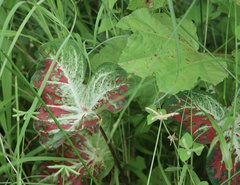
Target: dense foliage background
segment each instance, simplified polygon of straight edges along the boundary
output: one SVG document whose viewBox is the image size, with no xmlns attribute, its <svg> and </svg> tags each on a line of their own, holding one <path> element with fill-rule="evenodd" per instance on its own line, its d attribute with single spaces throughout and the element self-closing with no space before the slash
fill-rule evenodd
<svg viewBox="0 0 240 185">
<path fill-rule="evenodd" d="M 23 1 L 13 0 L 0 1 L 0 132 L 0 184 L 141 184 L 182 184 L 194 184 L 199 185 L 214 184 L 240 184 L 240 146 L 240 117 L 239 72 L 240 4 L 239 0 L 131 0 L 68 0 L 64 1 L 40 0 Z M 78 140 L 73 140 L 68 128 L 58 129 L 61 124 L 59 115 L 50 108 L 55 103 L 49 103 L 44 95 L 55 98 L 58 94 L 49 91 L 46 76 L 59 77 L 53 72 L 46 73 L 49 68 L 62 73 L 59 66 L 64 66 L 69 75 L 76 69 L 85 71 L 77 73 L 75 77 L 63 76 L 69 81 L 78 79 L 82 85 L 74 86 L 72 92 L 78 94 L 80 99 L 84 99 L 84 106 L 91 102 L 95 102 L 91 115 L 77 114 L 79 121 L 91 125 L 91 132 L 75 133 Z M 53 117 L 56 135 L 49 136 L 49 115 Z M 99 150 L 99 158 L 95 162 L 86 162 L 94 152 Z M 83 147 L 77 145 L 85 139 L 90 142 Z M 99 124 L 106 131 L 106 137 L 98 130 Z M 40 129 L 36 126 L 46 121 L 46 125 Z M 74 44 L 64 45 L 70 39 Z M 46 59 L 52 59 L 46 66 Z M 70 62 L 77 58 L 78 63 Z M 60 86 L 60 93 L 65 90 Z M 46 150 L 46 145 L 53 150 Z M 107 90 L 111 84 L 113 89 Z M 66 113 L 66 121 L 70 120 Z M 66 64 L 64 59 L 71 61 Z M 57 142 L 53 139 L 59 136 Z M 94 154 L 91 159 L 96 160 Z M 105 110 L 100 109 L 103 105 Z M 98 96 L 103 92 L 102 97 Z"/>
</svg>

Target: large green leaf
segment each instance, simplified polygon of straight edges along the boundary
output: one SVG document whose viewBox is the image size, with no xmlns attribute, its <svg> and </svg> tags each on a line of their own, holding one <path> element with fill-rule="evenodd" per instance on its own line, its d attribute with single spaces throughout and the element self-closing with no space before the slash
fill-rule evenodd
<svg viewBox="0 0 240 185">
<path fill-rule="evenodd" d="M 106 43 L 105 47 L 102 48 L 99 53 L 95 54 L 92 59 L 91 62 L 92 67 L 95 69 L 100 65 L 106 62 L 108 62 L 117 63 L 121 55 L 122 51 L 126 46 L 127 42 L 127 37 L 119 37 L 111 40 Z"/>
<path fill-rule="evenodd" d="M 148 8 L 152 10 L 159 9 L 157 8 L 164 7 L 166 3 L 166 0 L 150 0 L 146 1 L 142 0 L 130 0 L 128 7 L 128 9 L 133 10 L 135 10 L 139 8 Z"/>
<path fill-rule="evenodd" d="M 172 89 L 171 93 L 174 94 L 180 91 L 191 89 L 195 85 L 199 78 L 213 84 L 217 84 L 223 80 L 227 75 L 223 68 L 212 58 L 206 54 L 200 53 L 198 51 L 198 44 L 189 34 L 193 35 L 197 40 L 195 25 L 190 21 L 186 20 L 182 22 L 182 26 L 188 31 L 188 33 L 179 27 L 177 31 L 178 32 L 179 46 L 179 55 L 177 54 L 176 43 L 173 37 L 174 31 L 172 25 L 171 18 L 164 14 L 157 13 L 153 14 L 147 9 L 140 9 L 121 19 L 117 26 L 123 29 L 130 29 L 134 33 L 129 37 L 127 45 L 123 51 L 119 61 L 119 65 L 129 72 L 132 72 L 141 77 L 145 77 L 153 75 L 156 77 L 157 84 L 160 91 L 167 92 Z"/>
<path fill-rule="evenodd" d="M 107 42 L 105 46 L 100 50 L 100 52 L 94 55 L 91 61 L 91 64 L 94 69 L 98 67 L 100 65 L 107 62 L 118 63 L 118 61 L 121 55 L 123 50 L 126 46 L 128 39 L 128 37 L 119 37 L 111 40 Z M 157 90 L 155 80 L 153 77 L 149 76 L 148 78 L 144 79 L 144 81 L 139 89 L 136 94 L 136 99 L 140 105 L 142 109 L 145 109 L 145 107 L 151 105 L 153 101 L 154 102 L 158 95 L 157 94 Z M 140 83 L 141 79 L 142 78 L 134 76 L 135 78 L 136 83 Z"/>
</svg>

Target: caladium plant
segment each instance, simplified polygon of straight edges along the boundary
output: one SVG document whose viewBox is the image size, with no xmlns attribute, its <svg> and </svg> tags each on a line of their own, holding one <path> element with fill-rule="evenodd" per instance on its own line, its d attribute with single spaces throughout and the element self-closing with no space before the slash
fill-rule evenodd
<svg viewBox="0 0 240 185">
<path fill-rule="evenodd" d="M 132 84 L 132 80 L 124 70 L 116 64 L 110 63 L 105 63 L 100 66 L 91 77 L 87 83 L 85 78 L 87 67 L 87 63 L 84 58 L 81 49 L 74 41 L 70 40 L 62 46 L 63 40 L 55 40 L 41 46 L 39 50 L 41 60 L 37 70 L 32 78 L 32 83 L 35 88 L 39 89 L 43 88 L 41 97 L 45 101 L 46 105 L 53 114 L 60 125 L 66 132 L 94 176 L 100 178 L 106 175 L 112 167 L 112 158 L 109 152 L 106 142 L 99 134 L 99 123 L 105 110 L 115 113 L 122 109 L 127 100 L 126 96 L 129 89 Z M 57 150 L 57 153 L 62 153 L 62 156 L 76 161 L 77 157 L 68 143 L 67 143 L 63 134 L 47 110 L 41 105 L 38 110 L 37 120 L 34 125 L 35 130 L 40 134 L 40 143 L 48 150 Z M 62 185 L 62 179 L 68 180 L 81 184 L 82 182 L 81 177 L 87 177 L 86 172 L 81 163 L 67 161 L 63 163 L 64 167 L 59 168 L 59 163 L 49 162 L 40 164 L 40 167 L 44 168 L 43 179 L 49 179 L 49 176 L 54 175 L 57 183 Z M 65 171 L 71 169 L 67 175 L 62 175 L 61 171 Z M 106 118 L 102 124 L 106 124 Z M 51 163 L 56 165 L 54 166 L 50 165 Z"/>
<path fill-rule="evenodd" d="M 171 97 L 167 100 L 163 106 L 167 112 L 176 112 L 180 113 L 180 114 L 167 121 L 173 122 L 172 121 L 182 125 L 185 131 L 191 133 L 194 139 L 198 142 L 204 144 L 208 144 L 212 143 L 217 134 L 216 130 L 214 129 L 213 125 L 208 116 L 212 117 L 218 124 L 217 126 L 220 128 L 227 143 L 227 149 L 229 152 L 232 146 L 232 169 L 230 169 L 231 175 L 229 177 L 227 168 L 224 162 L 222 153 L 219 142 L 215 145 L 211 153 L 207 159 L 207 172 L 211 181 L 213 185 L 217 185 L 223 183 L 228 179 L 230 179 L 231 185 L 240 184 L 240 174 L 238 173 L 240 169 L 240 130 L 240 115 L 238 115 L 234 122 L 234 127 L 233 124 L 226 124 L 228 115 L 226 114 L 227 108 L 223 106 L 215 99 L 208 94 L 202 92 L 186 91 L 185 92 L 181 92 L 176 95 Z"/>
<path fill-rule="evenodd" d="M 35 167 L 35 173 L 41 178 L 38 178 L 38 182 L 46 183 L 63 184 L 75 185 L 84 184 L 84 180 L 91 178 L 82 164 L 78 159 L 78 156 L 74 152 L 70 145 L 66 141 L 55 151 L 51 152 L 53 156 L 66 158 L 68 159 L 62 162 L 56 161 L 48 161 L 36 164 Z M 113 158 L 105 140 L 102 135 L 98 130 L 92 131 L 91 127 L 90 129 L 84 129 L 74 136 L 71 140 L 83 159 L 86 163 L 89 169 L 94 176 L 99 180 L 106 176 L 109 172 L 113 166 Z M 110 116 L 106 111 L 101 118 L 105 122 L 101 124 L 107 136 L 111 130 Z"/>
<path fill-rule="evenodd" d="M 79 47 L 72 41 L 68 41 L 57 57 L 56 56 L 58 49 L 61 45 L 61 41 L 57 40 L 54 40 L 40 47 L 40 52 L 42 59 L 42 61 L 38 67 L 38 69 L 32 78 L 32 83 L 37 89 L 41 86 L 48 71 L 54 61 L 56 61 L 49 77 L 46 82 L 42 95 L 42 98 L 55 116 L 62 127 L 69 135 L 74 135 L 77 131 L 82 129 L 87 126 L 94 126 L 99 119 L 100 119 L 99 114 L 102 110 L 106 109 L 114 113 L 121 110 L 126 100 L 125 96 L 131 83 L 126 72 L 122 68 L 115 64 L 111 63 L 105 63 L 98 68 L 88 84 L 84 84 L 87 64 Z M 40 141 L 47 149 L 54 149 L 60 146 L 65 140 L 57 125 L 42 105 L 39 109 L 38 120 L 35 124 L 35 130 L 39 132 L 40 136 Z"/>
<path fill-rule="evenodd" d="M 167 100 L 163 106 L 169 112 L 176 112 L 180 113 L 167 121 L 171 122 L 174 118 L 174 121 L 178 123 L 182 123 L 183 127 L 188 131 L 195 137 L 197 142 L 204 143 L 211 143 L 213 139 L 216 135 L 215 131 L 211 123 L 206 114 L 208 114 L 217 120 L 221 120 L 225 115 L 225 110 L 223 106 L 212 97 L 205 93 L 193 92 L 186 91 L 179 93 L 175 96 L 173 96 Z"/>
</svg>

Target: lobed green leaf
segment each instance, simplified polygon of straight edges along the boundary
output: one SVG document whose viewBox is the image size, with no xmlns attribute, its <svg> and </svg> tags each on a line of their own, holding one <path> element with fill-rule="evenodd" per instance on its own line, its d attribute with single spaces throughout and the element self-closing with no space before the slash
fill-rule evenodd
<svg viewBox="0 0 240 185">
<path fill-rule="evenodd" d="M 118 63 L 127 71 L 135 74 L 143 78 L 145 77 L 155 75 L 158 87 L 163 92 L 167 92 L 171 90 L 172 95 L 180 91 L 191 89 L 198 81 L 200 79 L 216 85 L 224 79 L 227 75 L 223 68 L 212 58 L 205 54 L 198 52 L 198 43 L 194 40 L 197 40 L 196 29 L 193 23 L 187 20 L 183 21 L 182 25 L 187 29 L 189 33 L 187 33 L 180 27 L 178 27 L 179 45 L 180 55 L 177 54 L 175 41 L 173 37 L 173 33 L 174 31 L 171 22 L 171 18 L 164 14 L 156 13 L 151 13 L 146 9 L 140 9 L 135 11 L 131 14 L 121 19 L 117 26 L 123 29 L 130 29 L 134 33 L 129 37 L 127 45 L 123 51 Z M 226 66 L 223 62 L 222 66 Z M 194 36 L 193 39 L 190 34 Z"/>
</svg>

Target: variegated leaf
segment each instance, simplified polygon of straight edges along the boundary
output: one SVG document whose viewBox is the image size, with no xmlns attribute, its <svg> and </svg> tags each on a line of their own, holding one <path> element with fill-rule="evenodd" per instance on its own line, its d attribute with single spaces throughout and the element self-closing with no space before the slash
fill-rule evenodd
<svg viewBox="0 0 240 185">
<path fill-rule="evenodd" d="M 167 100 L 163 106 L 163 108 L 167 110 L 167 112 L 176 112 L 180 113 L 170 120 L 171 121 L 173 120 L 178 123 L 182 123 L 186 131 L 191 132 L 194 138 L 199 142 L 204 144 L 207 143 L 211 143 L 213 139 L 216 135 L 211 123 L 206 114 L 208 114 L 217 120 L 221 120 L 225 115 L 225 111 L 223 107 L 219 102 L 209 95 L 205 93 L 185 91 L 177 94 L 176 96 L 173 96 Z"/>
<path fill-rule="evenodd" d="M 112 155 L 104 138 L 101 132 L 97 128 L 94 132 L 90 129 L 85 129 L 76 134 L 72 139 L 73 143 L 86 163 L 92 174 L 98 179 L 100 179 L 106 176 L 109 172 L 113 166 L 113 159 Z M 70 158 L 73 159 L 78 159 L 77 155 L 75 154 L 70 145 L 66 142 L 59 148 L 59 152 L 63 152 L 64 157 Z M 109 136 L 112 127 L 110 125 L 110 115 L 106 111 L 103 116 L 103 122 L 102 127 L 106 135 Z M 79 172 L 84 178 L 89 177 L 89 176 L 81 162 L 79 161 L 74 164 L 71 166 L 75 165 L 75 170 Z M 97 127 L 99 126 L 98 124 Z"/>
<path fill-rule="evenodd" d="M 230 171 L 230 176 L 232 177 L 228 177 L 228 171 L 225 164 L 223 159 L 222 152 L 220 148 L 219 142 L 215 145 L 213 150 L 209 156 L 207 160 L 207 172 L 213 185 L 216 185 L 224 183 L 224 184 L 228 184 L 228 182 L 224 182 L 229 179 L 231 185 L 239 184 L 240 182 L 240 174 L 238 174 L 240 170 L 240 115 L 238 115 L 234 123 L 234 128 L 232 124 L 228 125 L 223 132 L 223 136 L 224 135 L 227 142 L 227 144 L 228 148 L 226 150 L 232 151 L 232 168 Z M 225 119 L 218 123 L 221 127 L 225 124 L 227 119 Z"/>
<path fill-rule="evenodd" d="M 73 185 L 71 184 L 83 184 L 84 180 L 88 179 L 89 175 L 83 165 L 78 159 L 71 146 L 65 141 L 55 152 L 55 156 L 67 158 L 70 160 L 65 160 L 64 162 L 54 161 L 43 162 L 35 165 L 35 172 L 38 176 L 38 182 L 50 183 L 62 185 L 65 184 Z M 79 130 L 79 132 L 70 138 L 91 172 L 97 179 L 101 179 L 107 175 L 113 166 L 113 158 L 106 142 L 97 125 L 95 130 L 88 128 L 83 130 Z M 104 112 L 102 120 L 103 122 L 102 127 L 108 137 L 111 130 L 111 118 L 109 112 Z M 73 170 L 67 172 L 70 174 L 62 173 L 57 173 L 62 169 L 57 168 L 60 164 L 62 168 L 69 169 Z"/>
<path fill-rule="evenodd" d="M 64 46 L 59 52 L 58 50 L 62 43 L 61 39 L 60 40 L 52 41 L 44 45 L 40 48 L 40 52 L 42 59 L 37 71 L 32 78 L 32 84 L 38 89 L 42 84 L 45 86 L 42 94 L 42 98 L 45 102 L 47 106 L 54 115 L 61 126 L 65 130 L 69 136 L 76 134 L 80 130 L 86 127 L 93 127 L 98 122 L 100 118 L 98 114 L 104 109 L 107 109 L 113 112 L 116 112 L 122 109 L 123 105 L 126 101 L 125 95 L 128 89 L 130 84 L 127 78 L 127 73 L 121 68 L 118 65 L 110 63 L 104 64 L 97 69 L 95 74 L 87 85 L 83 83 L 84 81 L 86 70 L 86 64 L 81 50 L 76 43 L 70 40 Z M 35 124 L 35 130 L 39 132 L 40 136 L 40 141 L 47 149 L 54 149 L 60 146 L 65 140 L 60 130 L 57 125 L 43 106 L 39 108 L 38 120 Z M 43 84 L 45 77 L 49 69 L 51 69 L 51 65 L 54 65 L 49 78 L 47 79 L 46 84 Z"/>
<path fill-rule="evenodd" d="M 178 123 L 182 123 L 186 131 L 191 132 L 193 137 L 199 142 L 204 144 L 208 144 L 212 142 L 216 134 L 211 122 L 206 115 L 207 113 L 211 116 L 217 121 L 218 125 L 222 130 L 228 146 L 227 150 L 231 151 L 231 145 L 233 150 L 232 157 L 232 162 L 231 177 L 228 177 L 228 172 L 225 165 L 219 143 L 215 145 L 213 150 L 207 160 L 207 172 L 213 185 L 223 184 L 221 183 L 228 184 L 225 180 L 229 179 L 231 185 L 240 184 L 240 176 L 238 173 L 240 169 L 240 116 L 239 114 L 234 122 L 234 128 L 231 121 L 228 123 L 225 117 L 225 108 L 221 106 L 219 102 L 206 93 L 192 92 L 185 92 L 183 93 L 178 93 L 177 96 L 173 96 L 169 99 L 165 103 L 164 107 L 169 111 L 179 112 L 181 114 L 174 117 L 174 121 Z"/>
<path fill-rule="evenodd" d="M 234 154 L 235 161 L 236 163 L 240 163 L 240 115 L 238 115 L 234 123 L 234 128 L 233 125 L 228 125 L 228 127 L 224 130 L 223 134 L 227 140 L 228 142 L 228 146 L 230 151 L 231 144 L 230 140 L 232 140 L 232 146 L 234 150 L 233 154 Z"/>
<path fill-rule="evenodd" d="M 86 106 L 89 109 L 94 111 L 103 109 L 107 109 L 112 112 L 117 112 L 122 109 L 123 106 L 126 102 L 126 94 L 128 90 L 130 82 L 128 81 L 131 80 L 127 78 L 127 74 L 122 68 L 115 64 L 111 63 L 105 63 L 103 64 L 97 68 L 97 71 L 93 77 L 88 85 L 85 93 L 84 100 Z"/>
<path fill-rule="evenodd" d="M 225 181 L 229 179 L 230 183 L 230 185 L 235 185 L 240 184 L 240 177 L 239 173 L 240 169 L 240 164 L 239 160 L 238 162 L 234 153 L 232 156 L 232 164 L 233 168 L 231 170 L 230 177 L 228 177 L 228 170 L 227 170 L 224 162 L 223 161 L 222 153 L 220 149 L 219 143 L 216 145 L 215 145 L 213 150 L 210 155 L 207 159 L 207 163 L 206 164 L 207 168 L 207 172 L 210 179 L 213 185 L 218 185 L 224 183 L 224 185 L 228 185 L 228 181 Z"/>
<path fill-rule="evenodd" d="M 83 85 L 84 77 L 85 77 L 86 65 L 81 51 L 79 47 L 73 41 L 69 40 L 60 52 L 59 50 L 59 56 L 56 55 L 62 43 L 62 40 L 54 40 L 40 47 L 41 61 L 38 67 L 40 69 L 32 76 L 32 83 L 37 89 L 41 86 L 46 75 L 52 63 L 56 60 L 56 62 L 46 83 L 42 94 L 42 98 L 46 103 L 49 108 L 55 116 L 60 124 L 61 124 L 62 128 L 68 132 L 73 132 L 76 127 L 80 125 L 84 112 L 81 102 L 79 101 L 85 89 L 85 85 Z M 56 148 L 64 142 L 63 135 L 59 130 L 58 127 L 54 121 L 46 111 L 44 107 L 40 107 L 39 112 L 41 113 L 37 116 L 39 119 L 35 124 L 35 128 L 40 134 L 40 142 L 48 148 Z"/>
</svg>

